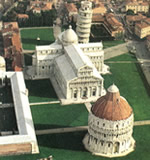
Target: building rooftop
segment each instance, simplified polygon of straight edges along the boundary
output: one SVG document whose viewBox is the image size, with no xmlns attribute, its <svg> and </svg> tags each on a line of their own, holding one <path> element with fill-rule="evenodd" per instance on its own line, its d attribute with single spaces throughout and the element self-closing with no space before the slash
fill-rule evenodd
<svg viewBox="0 0 150 160">
<path fill-rule="evenodd" d="M 141 15 L 143 14 L 140 14 L 136 15 L 128 15 L 126 16 L 126 20 L 130 22 L 130 21 L 133 22 L 140 21 L 147 18 L 148 17 Z"/>
<path fill-rule="evenodd" d="M 0 137 L 0 155 L 22 154 L 27 153 L 37 153 L 39 152 L 36 139 L 35 134 L 29 103 L 23 76 L 22 72 L 0 72 L 1 85 L 2 89 L 1 94 L 3 95 L 1 104 L 0 109 L 0 113 L 2 121 L 0 121 L 4 123 L 1 129 L 0 128 L 1 134 L 4 135 Z M 9 93 L 11 96 L 11 101 L 8 102 L 8 95 Z M 5 95 L 7 98 L 4 98 Z M 9 86 L 9 90 L 7 89 Z M 7 100 L 6 102 L 3 100 Z M 1 131 L 5 131 L 4 133 Z M 17 135 L 16 133 L 17 130 Z"/>
<path fill-rule="evenodd" d="M 95 116 L 100 118 L 103 119 L 114 121 L 122 120 L 126 119 L 130 117 L 132 113 L 132 109 L 129 105 L 127 101 L 122 97 L 120 95 L 119 90 L 114 84 L 108 88 L 107 93 L 106 95 L 99 98 L 96 103 L 92 106 L 91 110 L 92 112 Z"/>
<path fill-rule="evenodd" d="M 93 15 L 96 14 L 105 14 L 107 11 L 106 6 L 105 8 L 104 4 L 99 2 L 93 10 Z"/>
<path fill-rule="evenodd" d="M 73 3 L 66 3 L 65 6 L 67 10 L 69 13 L 72 12 L 76 12 L 76 14 L 78 10 L 77 9 L 76 5 Z"/>
<path fill-rule="evenodd" d="M 28 19 L 30 17 L 26 14 L 17 14 L 17 17 L 20 19 Z"/>
<path fill-rule="evenodd" d="M 145 28 L 150 27 L 150 18 L 148 18 L 144 19 L 144 20 L 137 23 L 136 24 L 135 26 L 139 28 L 140 29 L 141 29 Z"/>
<path fill-rule="evenodd" d="M 127 4 L 125 5 L 136 6 L 140 6 L 138 5 L 143 6 L 149 6 L 149 3 L 148 2 L 138 1 L 131 1 L 133 2 L 129 1 L 125 3 Z"/>
<path fill-rule="evenodd" d="M 4 43 L 4 52 L 5 58 L 11 58 L 13 59 L 14 67 L 13 65 L 13 70 L 15 70 L 16 65 L 18 66 L 16 67 L 21 68 L 18 70 L 22 70 L 22 57 L 21 59 L 22 47 L 21 38 L 20 36 L 19 27 L 17 22 L 5 22 L 3 26 L 2 34 Z"/>
</svg>

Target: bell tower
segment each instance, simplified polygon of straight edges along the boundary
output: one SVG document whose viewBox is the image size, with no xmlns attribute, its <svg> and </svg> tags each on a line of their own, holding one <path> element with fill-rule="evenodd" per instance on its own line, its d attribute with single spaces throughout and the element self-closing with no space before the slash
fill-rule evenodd
<svg viewBox="0 0 150 160">
<path fill-rule="evenodd" d="M 76 31 L 78 36 L 79 42 L 80 43 L 87 43 L 89 42 L 90 32 L 91 25 L 92 19 L 92 3 L 88 1 L 82 1 L 81 4 L 81 8 L 79 10 L 77 20 L 77 26 Z"/>
</svg>

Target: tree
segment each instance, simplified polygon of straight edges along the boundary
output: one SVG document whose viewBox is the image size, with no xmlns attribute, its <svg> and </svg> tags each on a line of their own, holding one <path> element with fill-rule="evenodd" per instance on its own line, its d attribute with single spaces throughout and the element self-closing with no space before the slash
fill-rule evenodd
<svg viewBox="0 0 150 160">
<path fill-rule="evenodd" d="M 130 9 L 128 9 L 126 13 L 128 15 L 134 15 L 134 11 Z"/>
</svg>

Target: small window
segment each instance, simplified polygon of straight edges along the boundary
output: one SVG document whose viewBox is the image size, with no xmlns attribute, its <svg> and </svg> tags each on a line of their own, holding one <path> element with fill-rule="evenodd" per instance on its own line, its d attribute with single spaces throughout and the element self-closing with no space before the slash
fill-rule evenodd
<svg viewBox="0 0 150 160">
<path fill-rule="evenodd" d="M 106 137 L 106 134 L 104 134 L 104 137 Z"/>
<path fill-rule="evenodd" d="M 74 96 L 74 98 L 77 98 L 77 93 L 75 91 Z"/>
<path fill-rule="evenodd" d="M 43 69 L 46 67 L 42 66 L 42 70 Z"/>
<path fill-rule="evenodd" d="M 110 147 L 110 143 L 109 142 L 108 147 Z"/>
<path fill-rule="evenodd" d="M 105 123 L 103 123 L 103 128 L 105 125 Z"/>
<path fill-rule="evenodd" d="M 92 95 L 95 96 L 96 96 L 96 90 L 94 88 Z"/>
</svg>

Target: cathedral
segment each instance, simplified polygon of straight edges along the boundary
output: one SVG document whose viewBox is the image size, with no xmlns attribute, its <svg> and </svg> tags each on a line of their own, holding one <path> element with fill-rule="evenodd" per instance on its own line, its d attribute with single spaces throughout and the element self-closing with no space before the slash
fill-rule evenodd
<svg viewBox="0 0 150 160">
<path fill-rule="evenodd" d="M 109 72 L 109 68 L 104 63 L 104 54 L 102 42 L 92 43 L 78 43 L 78 36 L 70 25 L 69 28 L 60 34 L 57 38 L 55 42 L 49 45 L 40 46 L 36 46 L 36 51 L 32 58 L 32 65 L 26 69 L 26 78 L 31 79 L 50 79 L 57 94 L 62 103 L 62 104 L 77 103 L 96 101 L 97 98 L 105 94 L 105 91 L 103 85 L 104 80 L 101 74 L 105 74 Z"/>
<path fill-rule="evenodd" d="M 93 106 L 92 105 L 91 111 L 89 114 L 88 123 L 89 129 L 88 127 L 88 132 L 84 138 L 83 141 L 85 148 L 91 152 L 96 155 L 108 157 L 115 157 L 124 156 L 133 151 L 135 146 L 135 141 L 132 136 L 133 130 L 133 126 L 134 120 L 133 111 L 132 109 L 124 97 L 120 96 L 119 89 L 114 84 L 108 88 L 107 93 L 106 95 L 99 98 Z"/>
</svg>

